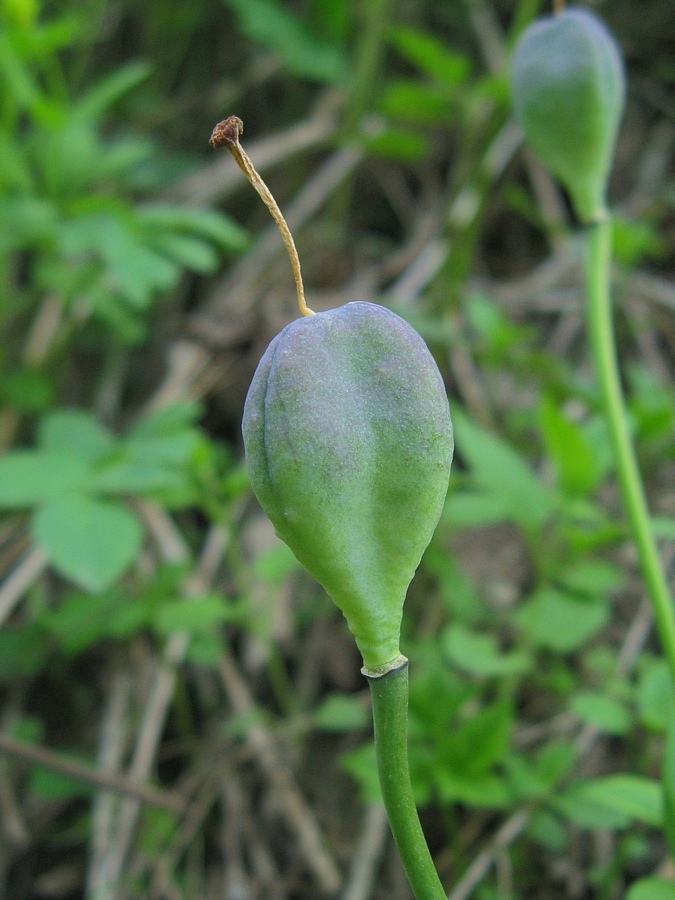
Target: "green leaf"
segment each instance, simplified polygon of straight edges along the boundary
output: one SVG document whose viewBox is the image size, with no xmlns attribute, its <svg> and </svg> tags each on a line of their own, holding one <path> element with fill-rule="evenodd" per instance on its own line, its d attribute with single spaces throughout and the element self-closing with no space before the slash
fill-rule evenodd
<svg viewBox="0 0 675 900">
<path fill-rule="evenodd" d="M 463 720 L 454 720 L 451 726 L 437 744 L 436 763 L 440 771 L 445 771 L 455 777 L 463 778 L 468 775 L 472 776 L 478 773 L 484 773 L 503 757 L 508 749 L 510 732 L 513 725 L 513 710 L 510 702 L 498 701 L 484 706 Z"/>
<path fill-rule="evenodd" d="M 5 28 L 0 33 L 0 72 L 3 84 L 3 93 L 12 99 L 12 106 L 16 105 L 25 109 L 29 109 L 38 107 L 42 98 L 42 93 L 35 78 L 29 67 L 17 52 L 13 42 Z"/>
<path fill-rule="evenodd" d="M 0 183 L 3 189 L 3 206 L 9 199 L 7 189 L 17 189 L 22 192 L 30 192 L 33 186 L 30 168 L 23 149 L 15 137 L 5 132 L 0 132 Z M 6 217 L 7 213 L 3 210 L 4 214 L 0 214 L 0 221 Z"/>
<path fill-rule="evenodd" d="M 590 779 L 571 786 L 551 801 L 554 807 L 569 819 L 582 827 L 606 829 L 621 829 L 627 827 L 635 820 L 659 828 L 663 822 L 663 794 L 660 784 L 655 780 L 632 774 L 619 774 Z"/>
<path fill-rule="evenodd" d="M 653 531 L 656 537 L 663 538 L 669 540 L 675 540 L 675 518 L 659 517 L 654 517 L 652 520 L 652 525 Z"/>
<path fill-rule="evenodd" d="M 164 204 L 154 204 L 140 208 L 140 218 L 146 228 L 153 232 L 169 232 L 192 235 L 213 243 L 225 249 L 241 250 L 248 244 L 248 232 L 228 217 L 213 210 Z"/>
<path fill-rule="evenodd" d="M 31 368 L 19 368 L 5 376 L 4 382 L 0 387 L 0 393 L 3 401 L 23 412 L 29 414 L 42 413 L 53 404 L 55 392 L 53 380 L 39 370 Z"/>
<path fill-rule="evenodd" d="M 381 110 L 385 115 L 409 122 L 424 123 L 433 123 L 443 120 L 447 121 L 450 117 L 451 108 L 449 98 L 446 91 L 408 79 L 398 79 L 389 83 L 381 98 L 379 105 Z"/>
<path fill-rule="evenodd" d="M 82 258 L 91 257 L 102 266 L 102 272 L 108 284 L 108 297 L 116 292 L 135 309 L 144 309 L 149 305 L 155 293 L 173 287 L 180 275 L 180 268 L 161 254 L 144 245 L 142 232 L 133 212 L 122 208 L 86 210 L 66 223 L 60 235 L 64 253 L 81 262 Z"/>
<path fill-rule="evenodd" d="M 69 593 L 52 609 L 47 610 L 41 620 L 44 627 L 55 639 L 66 654 L 76 655 L 94 644 L 105 633 L 109 610 L 105 609 L 100 597 L 77 593 Z"/>
<path fill-rule="evenodd" d="M 525 832 L 526 836 L 557 856 L 565 851 L 569 844 L 569 836 L 568 829 L 558 817 L 546 810 L 541 809 L 536 811 L 530 820 Z"/>
<path fill-rule="evenodd" d="M 617 565 L 604 559 L 595 559 L 587 556 L 575 560 L 565 565 L 557 575 L 558 582 L 571 592 L 591 598 L 604 595 L 621 587 L 624 580 L 623 570 Z"/>
<path fill-rule="evenodd" d="M 326 731 L 339 732 L 348 732 L 362 729 L 368 726 L 369 716 L 367 707 L 362 703 L 359 697 L 350 694 L 334 692 L 325 697 L 323 701 L 312 713 L 312 722 L 315 728 Z"/>
<path fill-rule="evenodd" d="M 73 114 L 84 118 L 97 119 L 116 101 L 131 91 L 147 78 L 151 70 L 149 64 L 144 61 L 139 60 L 130 62 L 119 68 L 87 90 L 77 101 L 72 110 Z"/>
<path fill-rule="evenodd" d="M 358 785 L 362 801 L 368 803 L 382 803 L 382 795 L 379 781 L 377 764 L 374 745 L 371 740 L 343 754 L 340 759 L 341 768 L 353 777 Z"/>
<path fill-rule="evenodd" d="M 334 83 L 343 76 L 345 61 L 338 45 L 323 39 L 306 27 L 302 20 L 288 8 L 275 0 L 225 0 L 226 4 L 233 9 L 238 18 L 241 30 L 252 40 L 266 46 L 279 56 L 289 69 L 299 75 L 321 82 Z"/>
<path fill-rule="evenodd" d="M 584 690 L 576 693 L 569 699 L 569 706 L 572 712 L 584 721 L 592 724 L 608 734 L 620 735 L 628 732 L 632 724 L 632 718 L 625 704 L 608 694 L 598 691 Z"/>
<path fill-rule="evenodd" d="M 189 235 L 164 232 L 165 233 L 148 235 L 146 239 L 147 245 L 154 251 L 165 256 L 174 263 L 184 268 L 201 273 L 211 273 L 217 268 L 220 258 L 219 254 L 214 246 L 201 238 Z"/>
<path fill-rule="evenodd" d="M 633 267 L 644 260 L 651 259 L 663 259 L 667 253 L 667 247 L 659 232 L 655 222 L 651 222 L 644 218 L 631 220 L 617 213 L 613 216 L 612 233 L 612 249 L 617 261 L 626 267 Z"/>
<path fill-rule="evenodd" d="M 592 445 L 586 437 L 581 427 L 569 419 L 550 397 L 544 396 L 539 409 L 539 423 L 547 450 L 556 467 L 560 484 L 564 491 L 575 494 L 587 494 L 594 490 L 599 484 L 604 472 Z"/>
<path fill-rule="evenodd" d="M 115 447 L 116 439 L 90 412 L 77 409 L 60 409 L 52 412 L 41 421 L 38 430 L 38 444 L 47 451 L 57 453 L 66 453 L 92 461 L 111 451 Z"/>
<path fill-rule="evenodd" d="M 484 526 L 506 521 L 511 518 L 511 505 L 508 498 L 491 493 L 484 493 L 471 490 L 457 489 L 457 478 L 453 487 L 451 483 L 451 490 L 443 510 L 443 519 L 449 527 L 459 530 Z"/>
<path fill-rule="evenodd" d="M 256 577 L 269 584 L 278 586 L 282 584 L 289 574 L 299 571 L 299 564 L 291 550 L 280 541 L 258 555 L 252 561 L 251 568 Z"/>
<path fill-rule="evenodd" d="M 455 51 L 430 33 L 406 26 L 399 26 L 391 29 L 390 34 L 392 43 L 405 58 L 423 72 L 442 83 L 455 87 L 464 82 L 470 74 L 470 62 L 467 56 Z"/>
<path fill-rule="evenodd" d="M 136 518 L 121 505 L 93 500 L 82 496 L 67 495 L 51 500 L 33 515 L 32 530 L 35 541 L 45 552 L 49 560 L 58 571 L 88 591 L 99 592 L 110 586 L 116 579 L 135 559 L 140 549 L 142 538 L 142 530 Z"/>
<path fill-rule="evenodd" d="M 84 458 L 61 452 L 40 452 L 29 450 L 17 450 L 6 454 L 0 458 L 0 508 L 23 508 L 47 501 L 61 495 L 86 490 L 92 481 L 89 465 Z"/>
<path fill-rule="evenodd" d="M 153 439 L 159 436 L 164 436 L 183 431 L 190 426 L 194 425 L 201 412 L 200 403 L 186 400 L 159 407 L 146 415 L 131 428 L 127 435 L 127 439 L 141 441 L 147 438 Z"/>
<path fill-rule="evenodd" d="M 509 805 L 511 794 L 505 781 L 502 777 L 491 772 L 484 772 L 468 776 L 449 770 L 434 770 L 434 786 L 440 798 L 446 803 L 457 802 L 479 807 L 504 808 Z"/>
<path fill-rule="evenodd" d="M 86 781 L 65 775 L 40 766 L 35 766 L 30 770 L 28 791 L 33 796 L 44 798 L 50 801 L 60 801 L 69 800 L 76 797 L 86 797 L 91 796 L 94 790 L 93 786 Z"/>
<path fill-rule="evenodd" d="M 499 650 L 496 639 L 493 635 L 477 633 L 459 625 L 453 625 L 446 630 L 442 638 L 442 646 L 450 661 L 459 668 L 472 674 L 487 676 L 503 676 L 526 673 L 532 666 L 532 659 L 529 654 L 519 651 L 503 652 Z"/>
<path fill-rule="evenodd" d="M 666 731 L 673 714 L 672 711 L 675 706 L 675 694 L 669 667 L 665 659 L 643 656 L 640 662 L 636 698 L 639 721 L 646 727 L 656 731 Z"/>
<path fill-rule="evenodd" d="M 33 678 L 43 669 L 49 657 L 51 649 L 43 629 L 33 622 L 16 626 L 5 624 L 0 631 L 0 683 L 16 685 L 21 678 L 28 677 Z"/>
<path fill-rule="evenodd" d="M 130 431 L 120 444 L 118 452 L 97 469 L 95 481 L 96 489 L 107 494 L 134 494 L 160 498 L 165 502 L 179 505 L 187 501 L 192 494 L 192 461 L 203 439 L 199 431 L 191 424 L 200 410 L 196 404 L 180 404 L 153 413 L 142 420 Z"/>
<path fill-rule="evenodd" d="M 624 900 L 675 900 L 675 883 L 671 881 L 667 881 L 663 879 L 654 877 L 646 877 L 638 880 L 631 885 L 624 896 Z"/>
<path fill-rule="evenodd" d="M 207 633 L 215 628 L 220 624 L 231 619 L 233 610 L 219 595 L 208 595 L 203 597 L 173 599 L 166 602 L 159 608 L 155 617 L 155 626 L 158 632 L 165 636 L 175 631 L 185 631 L 191 634 L 200 633 Z"/>
<path fill-rule="evenodd" d="M 479 492 L 490 495 L 503 504 L 505 518 L 520 524 L 523 528 L 531 530 L 540 528 L 551 513 L 554 505 L 553 494 L 537 477 L 522 456 L 502 439 L 476 425 L 461 411 L 453 408 L 453 418 L 457 447 L 461 456 L 469 468 L 470 479 Z"/>
<path fill-rule="evenodd" d="M 57 234 L 58 222 L 56 211 L 50 202 L 30 196 L 12 197 L 4 195 L 0 208 L 0 251 L 23 250 L 49 241 Z"/>
<path fill-rule="evenodd" d="M 414 162 L 428 155 L 430 151 L 429 140 L 416 131 L 404 131 L 402 127 L 397 127 L 383 130 L 371 136 L 367 135 L 363 137 L 362 142 L 363 147 L 369 155 L 408 162 Z"/>
<path fill-rule="evenodd" d="M 675 857 L 675 703 L 671 702 L 669 719 L 667 731 L 663 762 L 662 780 L 664 796 L 664 833 L 671 856 Z"/>
<path fill-rule="evenodd" d="M 545 587 L 536 591 L 521 607 L 516 613 L 517 622 L 532 642 L 540 646 L 559 652 L 571 652 L 581 647 L 606 624 L 610 616 L 610 605 L 603 599 L 581 599 L 550 587 Z"/>
</svg>

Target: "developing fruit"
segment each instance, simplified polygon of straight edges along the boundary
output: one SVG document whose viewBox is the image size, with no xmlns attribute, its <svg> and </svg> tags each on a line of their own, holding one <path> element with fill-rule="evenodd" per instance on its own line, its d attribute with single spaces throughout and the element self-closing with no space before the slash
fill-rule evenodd
<svg viewBox="0 0 675 900">
<path fill-rule="evenodd" d="M 602 22 L 590 12 L 578 9 L 569 9 L 558 14 L 538 19 L 525 30 L 515 50 L 512 67 L 512 96 L 516 116 L 531 147 L 568 191 L 579 219 L 586 222 L 606 217 L 605 193 L 625 95 L 625 79 L 620 52 L 613 37 Z"/>
<path fill-rule="evenodd" d="M 418 333 L 395 313 L 371 303 L 356 302 L 293 321 L 271 342 L 256 371 L 246 399 L 242 428 L 252 488 L 279 534 L 310 574 L 321 584 L 343 612 L 369 671 L 380 671 L 399 658 L 399 634 L 405 593 L 437 524 L 446 495 L 453 450 L 453 436 L 446 392 L 433 358 Z"/>
</svg>

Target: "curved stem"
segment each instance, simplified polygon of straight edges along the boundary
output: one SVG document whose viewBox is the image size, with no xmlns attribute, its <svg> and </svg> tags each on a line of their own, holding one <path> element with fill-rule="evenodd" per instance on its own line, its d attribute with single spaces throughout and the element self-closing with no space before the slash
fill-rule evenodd
<svg viewBox="0 0 675 900">
<path fill-rule="evenodd" d="M 675 611 L 651 526 L 643 485 L 629 431 L 620 380 L 612 322 L 611 298 L 609 285 L 611 256 L 611 221 L 606 219 L 588 225 L 588 247 L 586 267 L 586 281 L 590 337 L 604 404 L 612 439 L 619 481 L 631 529 L 637 548 L 643 575 L 653 607 L 658 635 L 675 682 Z"/>
<path fill-rule="evenodd" d="M 372 699 L 376 756 L 381 789 L 391 829 L 416 900 L 446 900 L 446 895 L 435 869 L 419 820 L 410 780 L 407 747 L 408 665 L 406 660 L 401 666 L 378 677 L 373 677 L 364 672 L 368 678 Z"/>
</svg>

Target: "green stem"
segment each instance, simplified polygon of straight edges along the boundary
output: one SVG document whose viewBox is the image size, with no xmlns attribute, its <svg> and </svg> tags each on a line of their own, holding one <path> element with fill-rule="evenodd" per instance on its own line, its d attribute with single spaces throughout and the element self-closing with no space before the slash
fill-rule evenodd
<svg viewBox="0 0 675 900">
<path fill-rule="evenodd" d="M 610 288 L 611 240 L 611 221 L 607 219 L 588 225 L 588 244 L 586 279 L 590 336 L 604 404 L 612 438 L 619 481 L 631 529 L 637 548 L 644 579 L 652 602 L 658 636 L 675 682 L 675 621 L 673 603 L 652 531 L 642 482 L 629 430 L 622 392 L 613 330 Z"/>
<path fill-rule="evenodd" d="M 371 689 L 377 764 L 382 793 L 391 829 L 416 900 L 446 900 L 446 896 L 434 866 L 419 820 L 410 780 L 407 747 L 408 666 L 406 660 L 401 666 L 378 677 L 367 676 Z"/>
</svg>

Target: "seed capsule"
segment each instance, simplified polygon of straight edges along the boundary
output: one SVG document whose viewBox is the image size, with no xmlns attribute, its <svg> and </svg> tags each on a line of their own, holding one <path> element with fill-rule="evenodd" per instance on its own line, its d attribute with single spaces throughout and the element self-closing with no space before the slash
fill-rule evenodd
<svg viewBox="0 0 675 900">
<path fill-rule="evenodd" d="M 621 55 L 613 36 L 598 18 L 586 10 L 568 9 L 562 13 L 538 19 L 526 29 L 516 47 L 512 64 L 512 96 L 515 113 L 530 146 L 567 190 L 580 221 L 592 221 L 606 217 L 606 188 L 625 96 L 625 79 Z"/>
<path fill-rule="evenodd" d="M 343 611 L 369 671 L 385 667 L 399 656 L 399 641 L 403 602 L 410 582 L 438 522 L 447 491 L 453 448 L 453 434 L 446 392 L 432 355 L 417 332 L 393 312 L 371 303 L 357 302 L 293 321 L 271 342 L 255 373 L 244 407 L 243 432 L 248 468 L 253 489 L 280 537 Z"/>
</svg>

